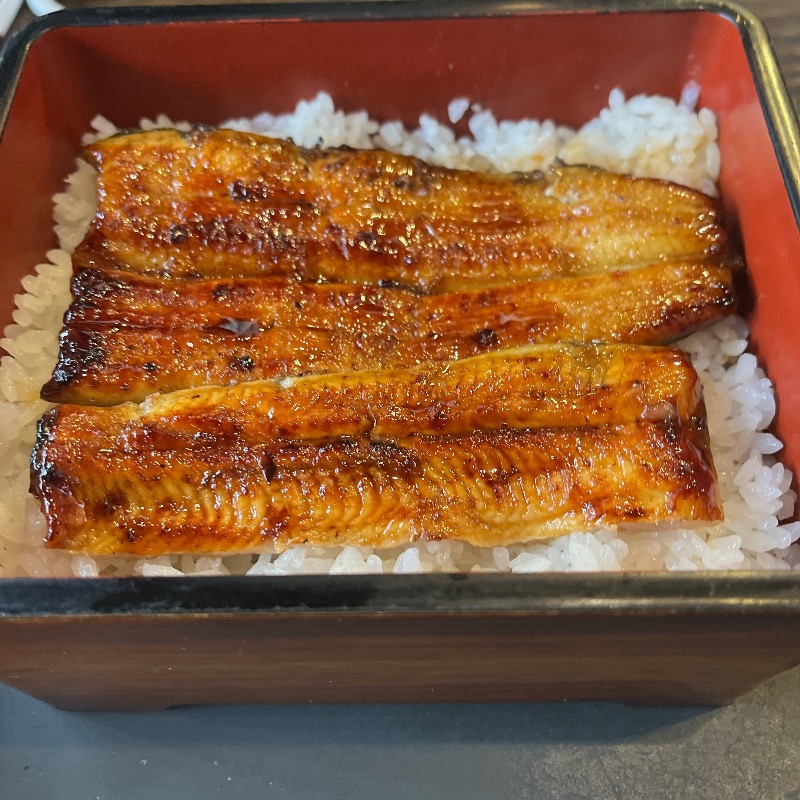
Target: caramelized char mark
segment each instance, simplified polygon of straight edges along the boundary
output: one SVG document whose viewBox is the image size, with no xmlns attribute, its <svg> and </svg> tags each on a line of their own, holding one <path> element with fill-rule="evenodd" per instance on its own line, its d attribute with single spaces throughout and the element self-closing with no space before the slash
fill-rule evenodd
<svg viewBox="0 0 800 800">
<path fill-rule="evenodd" d="M 266 547 L 282 548 L 301 543 L 329 546 L 351 544 L 387 547 L 421 539 L 459 539 L 484 547 L 555 536 L 596 525 L 673 520 L 714 522 L 722 517 L 706 439 L 689 421 L 674 423 L 639 422 L 616 427 L 475 432 L 453 437 L 412 436 L 376 441 L 363 436 L 322 442 L 276 441 L 224 448 L 209 445 L 161 452 L 148 458 L 119 449 L 92 451 L 92 462 L 82 469 L 65 472 L 58 485 L 39 479 L 38 487 L 50 520 L 48 546 L 97 555 L 126 553 L 143 556 L 172 552 L 211 553 L 251 552 Z M 86 440 L 68 440 L 57 436 L 41 445 L 48 463 L 66 464 L 86 456 Z"/>
<path fill-rule="evenodd" d="M 384 547 L 419 538 L 459 538 L 482 546 L 548 537 L 588 526 L 634 521 L 714 521 L 722 516 L 696 375 L 682 352 L 656 348 L 555 346 L 488 355 L 450 364 L 430 364 L 411 370 L 309 377 L 286 383 L 260 382 L 227 389 L 188 390 L 114 408 L 59 406 L 41 426 L 32 464 L 32 484 L 49 520 L 48 546 L 89 553 L 237 552 L 306 542 L 324 545 L 352 543 Z"/>
<path fill-rule="evenodd" d="M 110 405 L 128 400 L 139 401 L 151 393 L 212 384 L 227 385 L 285 375 L 413 366 L 428 360 L 452 360 L 504 348 L 561 341 L 615 341 L 648 344 L 670 341 L 698 326 L 733 312 L 736 304 L 730 267 L 721 263 L 676 262 L 602 274 L 430 296 L 394 287 L 359 287 L 343 284 L 307 284 L 281 278 L 219 279 L 192 281 L 159 279 L 116 271 L 80 270 L 73 280 L 74 301 L 66 316 L 57 368 L 41 395 L 49 401 Z"/>
<path fill-rule="evenodd" d="M 635 179 L 590 167 L 558 165 L 530 176 L 489 174 L 448 169 L 380 150 L 304 150 L 289 142 L 226 130 L 196 130 L 188 134 L 164 130 L 115 136 L 86 147 L 85 156 L 99 168 L 99 212 L 74 256 L 77 266 L 122 266 L 133 271 L 173 277 L 235 277 L 280 274 L 306 280 L 377 284 L 388 281 L 435 292 L 459 291 L 516 282 L 586 274 L 676 259 L 702 259 L 724 252 L 726 242 L 718 202 L 698 192 L 659 180 Z"/>
</svg>

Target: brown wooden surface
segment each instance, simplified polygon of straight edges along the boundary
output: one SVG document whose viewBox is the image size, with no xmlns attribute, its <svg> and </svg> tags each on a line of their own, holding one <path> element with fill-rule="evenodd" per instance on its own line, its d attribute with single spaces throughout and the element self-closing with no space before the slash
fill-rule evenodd
<svg viewBox="0 0 800 800">
<path fill-rule="evenodd" d="M 787 85 L 796 109 L 800 110 L 800 3 L 796 0 L 746 0 L 743 5 L 758 15 L 766 25 Z"/>
<path fill-rule="evenodd" d="M 515 617 L 429 616 L 282 617 L 268 614 L 164 617 L 154 624 L 152 617 L 88 618 L 23 620 L 3 626 L 4 661 L 15 666 L 6 683 L 65 709 L 159 709 L 174 705 L 270 702 L 402 702 L 610 700 L 652 704 L 684 703 L 720 705 L 730 701 L 764 680 L 800 662 L 800 638 L 791 633 L 796 617 L 726 615 L 621 617 L 524 615 Z"/>
</svg>

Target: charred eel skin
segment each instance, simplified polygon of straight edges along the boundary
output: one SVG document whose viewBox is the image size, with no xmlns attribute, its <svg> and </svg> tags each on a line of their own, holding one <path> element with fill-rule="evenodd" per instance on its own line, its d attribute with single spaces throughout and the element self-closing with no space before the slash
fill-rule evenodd
<svg viewBox="0 0 800 800">
<path fill-rule="evenodd" d="M 732 310 L 734 302 L 718 205 L 706 196 L 660 181 L 636 180 L 590 168 L 555 166 L 546 172 L 506 176 L 448 170 L 380 151 L 304 150 L 289 143 L 225 131 L 161 132 L 121 135 L 89 147 L 86 155 L 99 167 L 99 211 L 74 257 L 76 272 L 57 373 L 43 393 L 48 399 L 107 404 L 185 386 L 183 390 L 109 408 L 62 404 L 42 418 L 32 459 L 31 486 L 46 513 L 49 546 L 96 555 L 249 552 L 298 544 L 389 546 L 419 539 L 457 538 L 482 546 L 545 538 L 599 524 L 717 521 L 722 515 L 697 375 L 680 351 L 612 345 L 544 345 L 511 350 L 501 348 L 560 339 L 664 341 Z"/>
<path fill-rule="evenodd" d="M 59 360 L 51 380 L 43 387 L 42 397 L 52 402 L 103 405 L 142 400 L 150 393 L 207 385 L 224 385 L 302 373 L 409 367 L 428 360 L 455 360 L 502 348 L 561 341 L 592 342 L 664 343 L 734 311 L 736 304 L 731 267 L 717 259 L 706 262 L 683 261 L 653 264 L 642 268 L 436 295 L 389 287 L 302 283 L 283 277 L 194 280 L 156 278 L 123 272 L 83 269 L 73 278 L 73 299 L 60 340 Z"/>
<path fill-rule="evenodd" d="M 505 175 L 452 170 L 381 150 L 304 149 L 286 141 L 226 130 L 196 129 L 188 133 L 164 129 L 115 136 L 86 147 L 84 156 L 99 169 L 99 210 L 74 258 L 77 267 L 116 267 L 173 278 L 241 277 L 279 274 L 301 279 L 364 284 L 397 283 L 429 292 L 461 291 L 518 282 L 588 274 L 678 259 L 699 260 L 724 252 L 726 244 L 719 203 L 703 194 L 662 180 L 636 179 L 591 167 L 556 165 L 546 171 Z"/>
<path fill-rule="evenodd" d="M 588 526 L 638 522 L 720 520 L 722 513 L 710 454 L 701 393 L 696 374 L 683 353 L 672 349 L 617 346 L 590 347 L 558 345 L 495 353 L 449 364 L 431 363 L 412 369 L 338 374 L 178 392 L 111 408 L 60 405 L 42 418 L 32 461 L 32 489 L 41 501 L 49 524 L 48 546 L 97 555 L 126 553 L 144 556 L 172 552 L 244 552 L 296 544 L 392 546 L 409 540 L 455 538 L 483 546 L 549 537 Z"/>
</svg>

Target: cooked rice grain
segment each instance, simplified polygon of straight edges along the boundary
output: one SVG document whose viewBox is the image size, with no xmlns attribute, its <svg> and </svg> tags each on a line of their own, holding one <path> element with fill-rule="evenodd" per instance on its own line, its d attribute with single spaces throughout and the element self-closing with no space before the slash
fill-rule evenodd
<svg viewBox="0 0 800 800">
<path fill-rule="evenodd" d="M 800 568 L 800 523 L 779 524 L 792 515 L 796 499 L 791 473 L 773 458 L 782 445 L 767 429 L 776 411 L 772 385 L 747 349 L 747 323 L 736 317 L 725 320 L 679 343 L 690 353 L 704 386 L 712 443 L 726 514 L 724 523 L 702 528 L 591 530 L 540 543 L 480 549 L 456 541 L 426 542 L 376 553 L 370 548 L 347 547 L 335 550 L 309 546 L 294 547 L 280 554 L 99 559 L 47 550 L 41 545 L 46 525 L 35 500 L 28 494 L 28 462 L 35 435 L 35 423 L 48 406 L 37 397 L 40 386 L 49 378 L 57 355 L 57 336 L 69 301 L 70 253 L 81 239 L 95 208 L 94 172 L 80 160 L 64 191 L 54 197 L 56 230 L 61 247 L 24 280 L 14 317 L 1 342 L 7 353 L 0 367 L 0 576 L 194 575 L 247 574 L 253 575 L 510 571 L 516 573 L 554 571 L 786 569 Z M 608 108 L 577 132 L 548 121 L 499 121 L 488 111 L 457 97 L 446 110 L 452 124 L 466 117 L 471 136 L 457 138 L 452 129 L 429 115 L 421 115 L 418 128 L 408 132 L 400 122 L 375 122 L 364 112 L 344 114 L 325 93 L 298 104 L 293 114 L 227 121 L 226 127 L 292 139 L 300 145 L 383 147 L 450 167 L 510 171 L 544 168 L 557 157 L 569 163 L 591 163 L 637 175 L 663 177 L 715 194 L 719 165 L 715 118 L 709 110 L 695 111 L 699 88 L 690 82 L 677 103 L 667 98 L 639 96 L 626 100 L 618 89 L 611 92 Z M 98 116 L 84 143 L 116 133 L 114 125 Z M 145 130 L 175 124 L 164 116 L 140 123 Z"/>
</svg>

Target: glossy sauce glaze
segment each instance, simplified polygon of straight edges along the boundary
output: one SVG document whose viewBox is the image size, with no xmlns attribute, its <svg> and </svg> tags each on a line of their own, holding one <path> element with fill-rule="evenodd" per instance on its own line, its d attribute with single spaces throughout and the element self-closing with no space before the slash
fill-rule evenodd
<svg viewBox="0 0 800 800">
<path fill-rule="evenodd" d="M 698 377 L 683 352 L 640 344 L 665 342 L 734 309 L 732 266 L 716 200 L 662 181 L 633 179 L 592 168 L 556 166 L 544 173 L 495 175 L 449 170 L 381 151 L 303 150 L 290 143 L 226 131 L 195 130 L 188 134 L 164 130 L 113 137 L 86 149 L 99 169 L 99 209 L 74 257 L 73 301 L 62 332 L 58 365 L 42 396 L 63 403 L 42 418 L 31 464 L 31 487 L 48 518 L 47 546 L 97 555 L 248 552 L 297 544 L 390 546 L 420 539 L 457 538 L 483 547 L 628 522 L 708 522 L 722 518 Z"/>
<path fill-rule="evenodd" d="M 351 543 L 384 547 L 410 540 L 456 538 L 483 545 L 543 538 L 597 524 L 720 519 L 721 513 L 698 379 L 684 353 L 660 348 L 559 346 L 496 354 L 409 370 L 320 376 L 289 381 L 183 391 L 109 409 L 61 405 L 43 418 L 32 463 L 32 483 L 50 521 L 49 545 L 81 552 L 150 555 L 166 552 L 230 552 L 311 542 L 324 545 Z"/>
<path fill-rule="evenodd" d="M 166 280 L 116 271 L 80 270 L 72 283 L 74 300 L 66 316 L 54 378 L 41 390 L 44 400 L 104 405 L 141 400 L 150 393 L 214 384 L 224 385 L 285 375 L 411 366 L 429 360 L 455 360 L 498 349 L 543 342 L 572 341 L 629 342 L 647 344 L 665 342 L 735 310 L 736 303 L 731 269 L 723 263 L 682 261 L 650 265 L 642 268 L 438 295 L 425 295 L 397 288 L 299 282 L 284 277 L 198 280 Z"/>
<path fill-rule="evenodd" d="M 74 257 L 77 266 L 116 267 L 169 277 L 237 277 L 274 274 L 359 284 L 394 283 L 435 293 L 598 272 L 675 259 L 701 259 L 723 252 L 726 242 L 719 203 L 701 193 L 660 180 L 635 179 L 591 167 L 555 165 L 545 172 L 503 175 L 447 169 L 381 150 L 303 149 L 289 142 L 227 130 L 195 130 L 189 133 L 161 130 L 116 136 L 86 147 L 85 156 L 99 168 L 99 212 Z"/>
<path fill-rule="evenodd" d="M 408 435 L 450 435 L 486 430 L 614 425 L 642 420 L 665 421 L 691 418 L 701 402 L 702 388 L 688 356 L 680 350 L 622 345 L 574 345 L 558 344 L 511 349 L 453 362 L 430 362 L 413 368 L 341 373 L 243 383 L 230 387 L 205 387 L 151 396 L 142 404 L 124 403 L 109 409 L 70 407 L 71 418 L 80 419 L 108 441 L 140 442 L 142 451 L 189 447 L 209 435 L 218 445 L 259 443 L 271 439 L 326 439 L 364 435 L 380 438 Z M 87 436 L 79 433 L 83 422 L 70 435 Z"/>
</svg>

